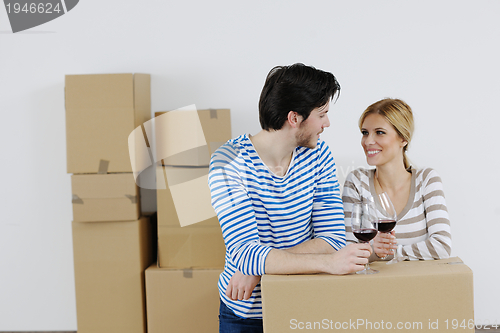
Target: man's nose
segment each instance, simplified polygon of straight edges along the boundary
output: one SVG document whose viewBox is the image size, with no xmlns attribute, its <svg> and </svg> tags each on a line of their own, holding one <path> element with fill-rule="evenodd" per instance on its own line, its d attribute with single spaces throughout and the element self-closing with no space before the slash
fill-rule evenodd
<svg viewBox="0 0 500 333">
<path fill-rule="evenodd" d="M 325 123 L 323 124 L 323 128 L 326 128 L 330 126 L 330 122 L 328 116 L 329 115 L 325 115 Z"/>
</svg>

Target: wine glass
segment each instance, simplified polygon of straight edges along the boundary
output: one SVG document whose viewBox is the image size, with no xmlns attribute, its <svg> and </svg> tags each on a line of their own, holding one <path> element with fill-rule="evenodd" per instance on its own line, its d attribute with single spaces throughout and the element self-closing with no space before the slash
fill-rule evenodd
<svg viewBox="0 0 500 333">
<path fill-rule="evenodd" d="M 362 243 L 367 243 L 374 238 L 377 234 L 377 230 L 374 225 L 376 221 L 376 217 L 375 208 L 371 202 L 361 202 L 353 205 L 353 210 L 351 216 L 351 225 L 352 231 L 355 237 Z M 379 272 L 370 268 L 367 262 L 364 269 L 355 273 L 360 274 L 372 274 Z"/>
<path fill-rule="evenodd" d="M 377 219 L 376 226 L 377 230 L 383 233 L 390 233 L 395 228 L 397 221 L 397 214 L 395 209 L 387 193 L 385 192 L 379 194 L 378 197 L 380 205 L 376 211 L 377 215 Z M 394 253 L 394 258 L 390 260 L 387 264 L 395 263 L 401 261 L 400 258 L 396 258 L 396 253 Z M 381 258 L 383 259 L 388 258 L 387 257 Z"/>
<path fill-rule="evenodd" d="M 396 225 L 397 218 L 397 214 L 395 209 L 387 193 L 385 192 L 378 195 L 380 205 L 379 209 L 377 211 L 377 222 L 376 226 L 379 231 L 385 233 L 389 233 L 393 230 Z"/>
</svg>

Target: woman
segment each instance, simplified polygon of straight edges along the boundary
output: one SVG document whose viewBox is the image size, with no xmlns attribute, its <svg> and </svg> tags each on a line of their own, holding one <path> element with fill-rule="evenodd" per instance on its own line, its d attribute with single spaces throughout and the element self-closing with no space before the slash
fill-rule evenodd
<svg viewBox="0 0 500 333">
<path fill-rule="evenodd" d="M 378 201 L 377 194 L 384 192 L 388 194 L 397 212 L 397 225 L 391 234 L 379 232 L 372 242 L 374 252 L 370 260 L 391 260 L 395 250 L 397 256 L 412 260 L 425 260 L 449 258 L 451 251 L 451 239 L 450 224 L 440 177 L 432 168 L 418 169 L 412 168 L 406 156 L 406 152 L 412 137 L 414 126 L 411 108 L 403 101 L 398 99 L 384 99 L 371 105 L 364 111 L 359 120 L 359 125 L 362 135 L 361 143 L 369 165 L 375 166 L 375 169 L 357 169 L 350 173 L 346 179 L 343 191 L 343 198 L 346 221 L 346 235 L 348 241 L 356 242 L 350 226 L 350 217 L 353 204 L 373 198 Z"/>
</svg>

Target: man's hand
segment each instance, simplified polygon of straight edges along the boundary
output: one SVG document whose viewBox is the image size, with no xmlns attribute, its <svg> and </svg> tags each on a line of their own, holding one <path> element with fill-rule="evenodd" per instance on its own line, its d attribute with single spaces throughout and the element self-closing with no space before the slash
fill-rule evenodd
<svg viewBox="0 0 500 333">
<path fill-rule="evenodd" d="M 226 290 L 226 296 L 234 301 L 239 300 L 248 300 L 257 284 L 258 284 L 262 276 L 244 275 L 240 271 L 236 271 L 234 275 L 230 279 L 228 286 Z"/>
<path fill-rule="evenodd" d="M 364 265 L 368 263 L 368 259 L 371 254 L 372 250 L 370 244 L 350 244 L 331 255 L 330 254 L 331 258 L 329 258 L 328 263 L 327 272 L 331 274 L 341 275 L 346 274 L 352 273 L 364 269 Z"/>
</svg>

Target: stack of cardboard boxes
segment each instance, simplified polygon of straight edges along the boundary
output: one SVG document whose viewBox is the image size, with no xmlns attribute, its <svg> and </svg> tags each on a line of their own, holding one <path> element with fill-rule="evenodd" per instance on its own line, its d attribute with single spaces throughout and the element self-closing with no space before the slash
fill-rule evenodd
<svg viewBox="0 0 500 333">
<path fill-rule="evenodd" d="M 146 332 L 145 292 L 144 271 L 152 263 L 151 226 L 148 218 L 141 217 L 139 190 L 135 182 L 129 157 L 128 136 L 136 128 L 151 118 L 150 93 L 150 76 L 145 74 L 112 74 L 108 75 L 66 75 L 65 92 L 67 135 L 67 171 L 72 174 L 73 236 L 78 333 L 93 332 Z"/>
<path fill-rule="evenodd" d="M 218 313 L 219 301 L 217 281 L 224 265 L 225 247 L 217 218 L 211 206 L 208 185 L 208 171 L 211 152 L 231 138 L 230 110 L 222 109 L 158 112 L 154 121 L 149 121 L 151 116 L 150 95 L 150 76 L 145 74 L 107 74 L 103 75 L 67 75 L 65 89 L 66 104 L 68 173 L 72 173 L 73 235 L 78 332 L 93 332 L 214 332 L 218 330 Z M 137 166 L 156 168 L 157 208 L 157 226 L 152 226 L 147 218 L 141 216 L 139 189 L 134 178 Z M 150 149 L 148 144 L 156 142 L 156 148 Z M 155 253 L 158 262 L 153 263 Z"/>
<path fill-rule="evenodd" d="M 210 203 L 210 194 L 208 186 L 208 172 L 211 152 L 231 138 L 230 111 L 226 109 L 211 110 L 159 112 L 155 114 L 156 146 L 156 156 L 163 158 L 157 169 L 158 237 L 158 262 L 146 270 L 146 283 L 148 322 L 148 333 L 171 332 L 217 332 L 219 300 L 217 282 L 224 265 L 225 247 L 218 220 Z"/>
</svg>

